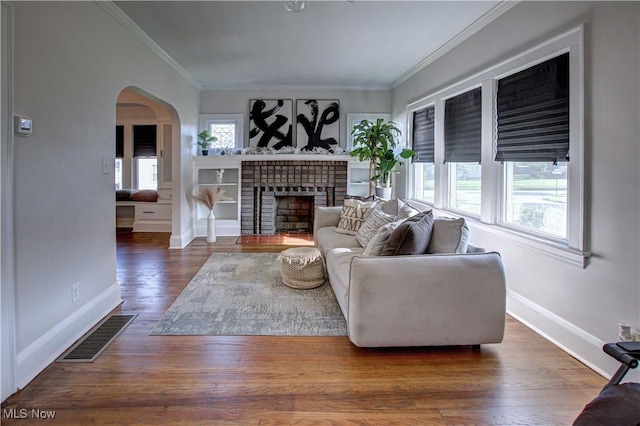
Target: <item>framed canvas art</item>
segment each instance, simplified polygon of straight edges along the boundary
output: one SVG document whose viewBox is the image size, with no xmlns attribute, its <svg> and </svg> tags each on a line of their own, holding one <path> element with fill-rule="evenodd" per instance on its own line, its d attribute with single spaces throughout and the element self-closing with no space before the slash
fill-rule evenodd
<svg viewBox="0 0 640 426">
<path fill-rule="evenodd" d="M 277 150 L 287 147 L 293 147 L 292 133 L 293 119 L 293 101 L 280 99 L 274 100 L 252 99 L 250 102 L 250 122 L 249 139 L 250 147 L 255 148 L 272 148 Z"/>
<path fill-rule="evenodd" d="M 303 151 L 311 151 L 315 148 L 323 148 L 329 150 L 339 147 L 339 122 L 340 116 L 338 100 L 299 99 L 296 104 L 297 124 L 297 148 Z"/>
</svg>

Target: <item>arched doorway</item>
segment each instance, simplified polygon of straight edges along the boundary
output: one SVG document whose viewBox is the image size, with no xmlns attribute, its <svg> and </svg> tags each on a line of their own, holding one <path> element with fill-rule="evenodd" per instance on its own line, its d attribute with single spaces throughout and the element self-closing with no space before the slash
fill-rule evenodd
<svg viewBox="0 0 640 426">
<path fill-rule="evenodd" d="M 173 208 L 174 196 L 174 158 L 179 158 L 179 145 L 173 142 L 179 140 L 180 123 L 175 109 L 170 105 L 135 87 L 126 87 L 118 96 L 116 107 L 116 144 L 115 185 L 117 198 L 116 205 L 116 227 L 130 228 L 135 232 L 174 232 L 172 211 L 179 211 Z"/>
</svg>

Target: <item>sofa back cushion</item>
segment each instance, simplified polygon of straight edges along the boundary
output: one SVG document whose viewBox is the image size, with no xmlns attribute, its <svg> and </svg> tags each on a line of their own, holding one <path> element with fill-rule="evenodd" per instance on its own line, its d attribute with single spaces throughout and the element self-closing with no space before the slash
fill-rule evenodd
<svg viewBox="0 0 640 426">
<path fill-rule="evenodd" d="M 344 202 L 339 221 L 335 230 L 336 232 L 351 235 L 356 235 L 369 213 L 375 207 L 375 202 L 365 202 L 353 199 L 346 199 Z"/>
<path fill-rule="evenodd" d="M 381 255 L 385 256 L 402 255 L 424 254 L 429 246 L 434 221 L 431 209 L 430 210 L 419 213 L 404 220 L 390 235 L 383 248 Z"/>
<path fill-rule="evenodd" d="M 469 230 L 464 218 L 457 219 L 444 217 L 437 217 L 434 222 L 431 240 L 426 253 L 432 254 L 455 253 L 466 253 L 468 244 L 469 234 Z"/>
</svg>

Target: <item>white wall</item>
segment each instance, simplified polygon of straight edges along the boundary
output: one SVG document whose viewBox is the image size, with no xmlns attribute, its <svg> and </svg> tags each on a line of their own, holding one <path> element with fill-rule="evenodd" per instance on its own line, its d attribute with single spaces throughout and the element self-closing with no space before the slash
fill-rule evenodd
<svg viewBox="0 0 640 426">
<path fill-rule="evenodd" d="M 249 130 L 249 104 L 251 99 L 293 99 L 294 116 L 296 99 L 336 99 L 340 101 L 340 146 L 346 149 L 347 135 L 347 129 L 346 122 L 348 113 L 389 113 L 391 109 L 391 96 L 390 91 L 372 91 L 317 89 L 273 89 L 269 90 L 255 90 L 205 91 L 201 92 L 200 114 L 217 114 L 240 113 L 245 114 L 245 146 L 248 146 Z M 294 125 L 292 135 L 295 143 L 296 137 L 296 126 Z"/>
<path fill-rule="evenodd" d="M 473 229 L 473 242 L 502 253 L 507 273 L 507 282 L 510 293 L 509 311 L 601 373 L 612 375 L 618 364 L 602 353 L 601 343 L 617 341 L 618 322 L 623 321 L 640 327 L 640 242 L 639 238 L 640 200 L 638 192 L 640 181 L 640 131 L 638 118 L 640 114 L 639 50 L 640 38 L 639 6 L 638 2 L 521 2 L 501 17 L 392 91 L 392 112 L 395 120 L 406 121 L 406 105 L 580 24 L 585 22 L 585 146 L 586 156 L 587 238 L 593 257 L 585 269 L 563 263 L 543 254 Z"/>
<path fill-rule="evenodd" d="M 182 184 L 191 182 L 191 142 L 196 129 L 199 97 L 199 91 L 130 33 L 95 2 L 16 2 L 14 6 L 14 70 L 15 112 L 31 116 L 34 124 L 31 137 L 16 139 L 14 156 L 15 182 L 15 304 L 17 344 L 16 383 L 21 388 L 120 301 L 119 287 L 116 281 L 114 180 L 113 169 L 107 174 L 102 174 L 102 160 L 106 159 L 113 165 L 117 97 L 124 88 L 133 86 L 153 95 L 174 107 L 181 124 L 174 148 L 175 169 L 174 182 L 180 194 L 177 213 L 178 231 L 192 229 L 188 205 Z M 80 282 L 80 300 L 71 303 L 71 286 Z"/>
</svg>

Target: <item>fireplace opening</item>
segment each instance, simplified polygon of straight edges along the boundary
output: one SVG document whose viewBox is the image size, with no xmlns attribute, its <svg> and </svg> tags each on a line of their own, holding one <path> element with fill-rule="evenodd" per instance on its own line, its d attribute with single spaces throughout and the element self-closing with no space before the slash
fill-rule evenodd
<svg viewBox="0 0 640 426">
<path fill-rule="evenodd" d="M 314 196 L 276 196 L 276 214 L 275 218 L 276 232 L 290 232 L 294 231 L 301 232 L 312 232 L 314 204 Z"/>
</svg>

